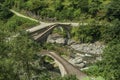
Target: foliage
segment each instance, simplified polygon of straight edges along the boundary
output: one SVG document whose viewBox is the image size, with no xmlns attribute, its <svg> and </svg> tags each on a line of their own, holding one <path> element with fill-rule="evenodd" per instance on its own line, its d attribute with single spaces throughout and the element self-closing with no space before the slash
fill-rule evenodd
<svg viewBox="0 0 120 80">
<path fill-rule="evenodd" d="M 102 37 L 101 35 L 102 39 L 106 42 L 109 42 L 115 39 L 116 39 L 120 40 L 120 26 L 119 28 L 120 24 L 120 21 L 119 20 L 115 20 L 111 22 L 113 24 L 109 25 L 111 24 L 108 24 L 101 28 L 101 33 Z"/>
<path fill-rule="evenodd" d="M 7 19 L 12 16 L 12 14 L 9 10 L 10 6 L 12 5 L 12 1 L 6 0 L 2 1 L 0 3 L 0 19 L 5 19 L 3 20 Z"/>
<path fill-rule="evenodd" d="M 91 0 L 91 3 L 89 5 L 89 13 L 94 17 L 96 17 L 97 13 L 101 10 L 102 1 L 98 0 Z"/>
<path fill-rule="evenodd" d="M 37 71 L 33 69 L 35 65 L 34 65 L 30 63 L 34 63 L 35 60 L 36 62 L 36 58 L 34 58 L 34 57 L 39 50 L 39 45 L 38 45 L 29 38 L 27 34 L 20 30 L 24 30 L 22 29 L 30 27 L 37 24 L 35 23 L 37 22 L 30 21 L 27 19 L 22 18 L 15 16 L 11 17 L 10 19 L 3 21 L 0 20 L 0 25 L 1 23 L 0 28 L 0 80 L 29 80 L 29 78 L 31 78 L 37 73 L 38 73 L 37 77 L 38 76 L 41 74 L 37 72 L 39 71 Z M 11 36 L 17 35 L 15 34 L 20 34 L 15 37 L 13 39 Z M 21 33 L 18 33 L 18 31 L 21 31 Z M 40 64 L 39 67 L 41 66 Z M 42 71 L 42 68 L 41 69 Z"/>
<path fill-rule="evenodd" d="M 50 18 L 50 20 L 56 19 L 59 20 L 63 21 L 66 20 L 70 21 L 75 20 L 80 20 L 82 16 L 82 14 L 91 15 L 93 16 L 91 17 L 95 17 L 98 15 L 96 14 L 102 11 L 104 12 L 105 7 L 101 7 L 105 5 L 107 5 L 103 3 L 109 0 L 102 1 L 104 0 L 98 0 L 100 1 L 96 0 L 73 0 L 75 1 L 71 0 L 47 0 L 49 1 L 44 0 L 40 1 L 41 0 L 15 0 L 14 3 L 13 8 L 15 8 L 19 10 L 23 9 L 27 11 L 32 11 L 30 12 L 37 14 L 35 15 L 40 15 L 41 18 L 46 20 Z"/>
<path fill-rule="evenodd" d="M 97 65 L 93 65 L 88 68 L 90 69 L 84 70 L 85 73 L 91 76 L 98 76 L 99 74 L 99 67 Z"/>
<path fill-rule="evenodd" d="M 58 27 L 56 28 L 52 31 L 52 34 L 56 34 L 55 33 L 59 35 L 65 37 L 63 38 L 68 38 L 67 35 L 68 33 L 69 35 L 71 30 L 67 31 L 69 30 L 62 27 Z"/>
<path fill-rule="evenodd" d="M 103 59 L 101 63 L 99 64 L 99 68 L 101 66 L 100 70 L 98 70 L 102 73 L 102 77 L 103 75 L 106 80 L 119 80 L 120 78 L 120 63 L 119 65 L 120 61 L 120 55 L 119 57 L 120 53 L 120 44 L 119 40 L 112 40 L 114 41 L 110 42 L 108 46 L 105 50 L 103 54 Z"/>
<path fill-rule="evenodd" d="M 119 30 L 120 26 L 119 28 L 120 24 L 120 22 L 117 18 L 116 20 L 114 20 L 110 23 L 105 21 L 103 22 L 104 21 L 99 22 L 92 20 L 94 21 L 90 21 L 87 25 L 82 25 L 78 27 L 73 27 L 72 32 L 71 30 L 71 34 L 74 39 L 83 43 L 88 42 L 94 42 L 98 40 L 105 41 L 103 42 L 107 43 L 115 39 L 116 39 L 120 40 L 120 28 Z"/>
<path fill-rule="evenodd" d="M 108 8 L 106 15 L 109 21 L 110 19 L 110 21 L 115 19 L 116 19 L 116 18 L 120 20 L 120 16 L 119 18 L 120 14 L 120 0 L 112 0 L 109 5 Z"/>
<path fill-rule="evenodd" d="M 96 22 L 93 22 L 87 25 L 82 25 L 77 28 L 74 29 L 73 27 L 72 33 L 71 33 L 74 38 L 75 35 L 75 39 L 76 39 L 83 43 L 90 42 L 94 42 L 100 39 L 101 34 L 100 29 L 101 26 L 96 23 L 97 24 L 93 24 Z"/>
<path fill-rule="evenodd" d="M 37 45 L 31 40 L 26 37 L 26 35 L 21 35 L 23 36 L 19 36 L 15 38 L 11 41 L 12 40 L 8 41 L 5 40 L 5 38 L 3 42 L 1 39 L 0 44 L 0 60 L 1 58 L 0 63 L 0 79 L 3 80 L 21 80 L 21 77 L 19 76 L 23 76 L 25 78 L 30 78 L 31 76 L 29 75 L 32 75 L 30 71 L 31 70 L 33 69 L 30 69 L 31 64 L 29 63 L 33 61 L 34 54 L 36 54 L 36 53 L 39 49 Z M 19 74 L 24 74 L 22 75 L 21 75 Z M 25 74 L 27 75 L 23 75 Z"/>
<path fill-rule="evenodd" d="M 100 77 L 93 78 L 87 77 L 82 80 L 105 80 L 103 77 L 99 76 Z"/>
</svg>

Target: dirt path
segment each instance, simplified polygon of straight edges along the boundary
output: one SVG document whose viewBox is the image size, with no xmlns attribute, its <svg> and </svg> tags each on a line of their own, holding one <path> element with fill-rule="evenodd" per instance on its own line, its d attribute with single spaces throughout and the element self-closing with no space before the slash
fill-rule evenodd
<svg viewBox="0 0 120 80">
<path fill-rule="evenodd" d="M 25 16 L 11 9 L 10 10 L 11 12 L 18 16 L 29 19 L 30 20 L 37 22 L 40 22 L 38 20 Z"/>
</svg>

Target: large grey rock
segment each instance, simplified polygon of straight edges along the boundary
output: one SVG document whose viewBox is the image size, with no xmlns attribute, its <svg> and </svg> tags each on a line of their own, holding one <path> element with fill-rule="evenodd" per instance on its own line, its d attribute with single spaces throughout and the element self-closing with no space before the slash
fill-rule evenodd
<svg viewBox="0 0 120 80">
<path fill-rule="evenodd" d="M 79 64 L 83 62 L 83 59 L 80 57 L 76 57 L 74 60 L 75 65 L 76 64 Z"/>
<path fill-rule="evenodd" d="M 65 39 L 63 38 L 57 38 L 55 41 L 55 43 L 61 44 L 65 44 Z"/>
<path fill-rule="evenodd" d="M 85 67 L 85 63 L 79 63 L 81 64 L 76 64 L 74 65 L 81 68 Z"/>
<path fill-rule="evenodd" d="M 55 43 L 55 40 L 53 36 L 51 35 L 49 35 L 47 39 L 47 43 Z"/>
<path fill-rule="evenodd" d="M 74 57 L 76 58 L 72 58 L 68 60 L 71 64 L 76 65 L 74 64 L 79 64 L 83 62 L 83 59 L 80 57 Z"/>
<path fill-rule="evenodd" d="M 47 43 L 55 43 L 55 40 L 51 39 L 49 39 L 48 38 Z"/>
<path fill-rule="evenodd" d="M 50 43 L 51 43 L 64 44 L 65 44 L 65 38 L 64 38 L 61 36 L 57 34 L 53 34 L 55 35 L 49 35 L 47 39 L 47 42 Z"/>
<path fill-rule="evenodd" d="M 80 57 L 74 57 L 76 58 L 72 58 L 68 60 L 70 63 L 77 67 L 81 68 L 85 67 L 85 64 L 82 58 Z"/>
</svg>

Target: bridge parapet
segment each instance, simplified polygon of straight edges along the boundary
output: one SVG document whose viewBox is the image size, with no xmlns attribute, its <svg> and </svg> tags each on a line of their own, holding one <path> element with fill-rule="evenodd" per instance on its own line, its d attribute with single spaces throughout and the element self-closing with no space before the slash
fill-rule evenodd
<svg viewBox="0 0 120 80">
<path fill-rule="evenodd" d="M 60 26 L 71 26 L 71 24 L 69 23 L 42 23 L 42 24 L 32 28 L 25 30 L 30 33 L 34 33 L 42 29 L 44 29 L 51 26 L 55 25 Z"/>
<path fill-rule="evenodd" d="M 33 33 L 42 29 L 46 28 L 50 26 L 54 25 L 56 24 L 50 23 L 46 24 L 42 24 L 32 28 L 26 30 L 27 32 L 32 33 Z"/>
</svg>

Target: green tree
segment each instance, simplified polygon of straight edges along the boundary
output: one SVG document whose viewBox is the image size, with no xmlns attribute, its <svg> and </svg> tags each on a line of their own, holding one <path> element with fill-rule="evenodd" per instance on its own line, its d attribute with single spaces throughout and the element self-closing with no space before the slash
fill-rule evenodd
<svg viewBox="0 0 120 80">
<path fill-rule="evenodd" d="M 111 24 L 106 25 L 101 28 L 102 39 L 106 42 L 109 42 L 115 39 L 116 39 L 120 40 L 120 26 L 119 28 L 120 24 L 120 21 L 119 20 L 115 20 L 111 22 L 113 24 L 109 25 Z"/>
<path fill-rule="evenodd" d="M 76 39 L 83 43 L 92 42 L 94 42 L 100 39 L 101 35 L 101 31 L 100 30 L 101 26 L 99 25 L 97 24 L 99 23 L 92 21 L 94 22 L 89 23 L 91 24 L 86 25 L 82 25 L 78 28 L 74 29 L 76 28 L 73 28 L 72 33 L 73 39 L 75 36 L 75 40 Z"/>
<path fill-rule="evenodd" d="M 107 14 L 106 15 L 109 20 L 114 20 L 116 18 L 120 20 L 120 16 L 119 18 L 120 14 L 120 0 L 112 0 L 109 5 L 108 8 Z"/>
<path fill-rule="evenodd" d="M 32 76 L 30 75 L 32 75 L 30 66 L 31 66 L 32 61 L 33 63 L 33 58 L 34 56 L 37 52 L 39 50 L 38 45 L 35 44 L 32 40 L 28 38 L 26 34 L 22 33 L 21 36 L 16 37 L 10 44 L 11 51 L 13 59 L 15 62 L 14 62 L 16 70 L 15 68 L 15 72 L 18 72 L 19 73 L 23 70 L 26 75 L 22 75 L 26 77 L 25 78 L 29 80 Z"/>
<path fill-rule="evenodd" d="M 35 74 L 31 72 L 35 72 L 35 73 L 37 72 L 33 70 L 32 71 L 31 66 L 34 66 L 30 64 L 36 60 L 34 60 L 34 56 L 39 50 L 39 49 L 38 45 L 34 42 L 28 37 L 27 36 L 27 35 L 23 33 L 22 32 L 20 37 L 20 35 L 16 37 L 13 38 L 9 36 L 9 30 L 7 30 L 7 28 L 3 25 L 1 24 L 4 24 L 4 22 L 0 21 L 1 25 L 0 24 L 0 80 L 22 80 L 20 79 L 25 80 L 23 79 L 28 80 L 32 77 L 30 73 Z"/>
<path fill-rule="evenodd" d="M 12 14 L 9 10 L 10 6 L 11 8 L 12 2 L 12 1 L 7 0 L 5 1 L 0 3 L 0 19 L 4 20 L 2 19 L 9 19 L 7 18 L 11 17 Z"/>
<path fill-rule="evenodd" d="M 0 29 L 1 27 L 0 32 L 0 80 L 7 80 L 5 79 L 10 80 L 15 79 L 19 80 L 19 79 L 17 75 L 18 74 L 15 74 L 13 70 L 14 70 L 13 63 L 13 61 L 11 57 L 10 56 L 10 49 L 8 44 L 7 43 L 8 32 L 7 34 L 6 31 L 4 29 L 3 25 L 1 26 L 0 24 Z M 2 23 L 1 21 L 0 23 Z"/>
<path fill-rule="evenodd" d="M 99 0 L 91 0 L 91 2 L 89 4 L 89 13 L 94 17 L 96 17 L 97 14 L 100 10 L 102 2 Z"/>
<path fill-rule="evenodd" d="M 103 59 L 99 64 L 99 73 L 107 80 L 119 80 L 120 78 L 120 63 L 119 65 L 120 61 L 120 55 L 119 57 L 120 53 L 120 44 L 119 40 L 115 40 L 111 42 L 110 42 L 108 46 L 107 48 L 106 46 L 106 50 L 105 48 L 103 55 Z"/>
<path fill-rule="evenodd" d="M 71 1 L 71 5 L 77 10 L 77 9 L 81 9 L 82 14 L 83 13 L 87 13 L 88 11 L 88 1 L 90 0 L 73 0 L 75 1 L 71 0 L 69 1 Z"/>
</svg>

